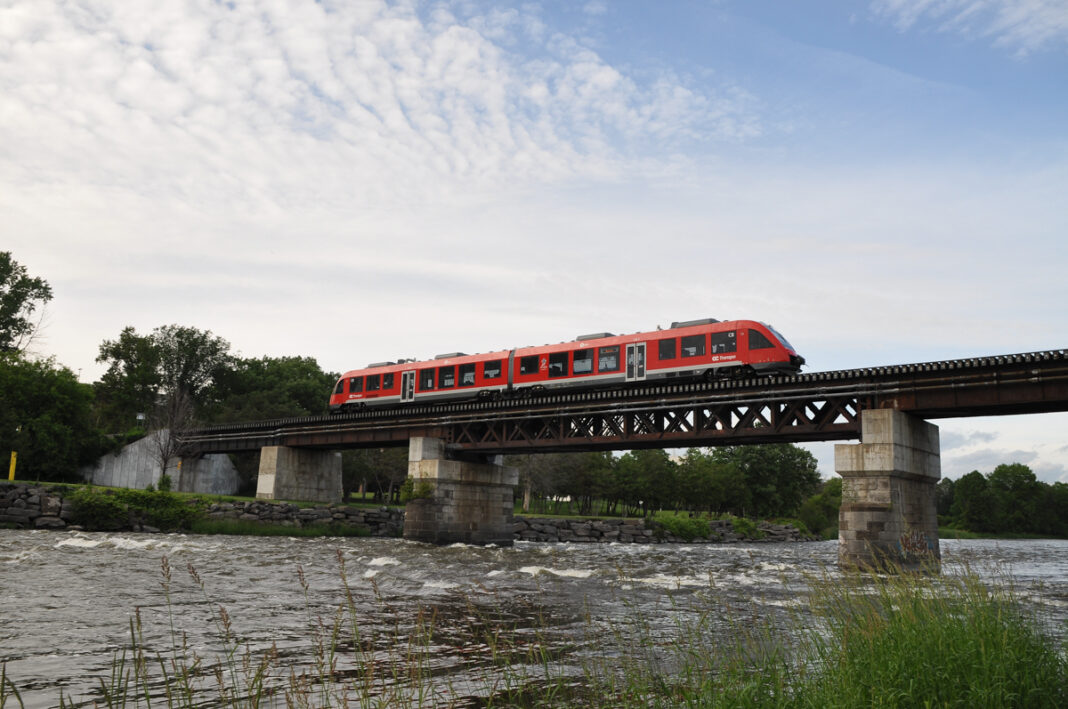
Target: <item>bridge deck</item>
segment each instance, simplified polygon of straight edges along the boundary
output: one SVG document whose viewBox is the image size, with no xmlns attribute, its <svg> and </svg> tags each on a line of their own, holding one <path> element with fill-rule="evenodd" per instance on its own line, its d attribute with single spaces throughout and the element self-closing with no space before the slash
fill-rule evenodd
<svg viewBox="0 0 1068 709">
<path fill-rule="evenodd" d="M 525 398 L 367 409 L 350 414 L 298 418 L 215 426 L 185 431 L 180 435 L 188 455 L 254 450 L 268 444 L 332 449 L 405 445 L 413 435 L 441 438 L 454 447 L 488 453 L 702 446 L 765 442 L 859 439 L 860 410 L 891 407 L 926 419 L 1068 411 L 1068 349 L 1019 354 L 717 382 L 670 382 L 634 385 L 613 389 L 550 393 Z"/>
</svg>

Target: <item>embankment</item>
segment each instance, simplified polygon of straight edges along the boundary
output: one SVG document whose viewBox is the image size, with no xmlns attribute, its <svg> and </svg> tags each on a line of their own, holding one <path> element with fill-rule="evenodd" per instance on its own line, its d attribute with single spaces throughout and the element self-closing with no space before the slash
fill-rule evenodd
<svg viewBox="0 0 1068 709">
<path fill-rule="evenodd" d="M 785 542 L 804 541 L 809 539 L 793 526 L 762 522 L 739 525 L 729 520 L 710 520 L 700 534 L 682 536 L 674 534 L 662 524 L 637 518 L 578 519 L 516 516 L 513 529 L 515 539 L 540 542 L 598 543 L 688 543 Z M 300 528 L 317 525 L 341 525 L 363 529 L 371 536 L 399 537 L 403 530 L 404 510 L 384 507 L 373 508 L 345 505 L 323 505 L 312 507 L 301 507 L 290 503 L 258 500 L 204 502 L 192 497 L 190 504 L 203 505 L 200 515 L 209 520 L 237 520 L 250 523 Z M 43 484 L 38 485 L 0 481 L 0 525 L 33 529 L 81 529 L 79 512 L 71 497 L 76 488 Z M 113 520 L 113 531 L 160 532 L 143 514 L 131 508 Z M 105 488 L 94 489 L 108 495 Z"/>
</svg>

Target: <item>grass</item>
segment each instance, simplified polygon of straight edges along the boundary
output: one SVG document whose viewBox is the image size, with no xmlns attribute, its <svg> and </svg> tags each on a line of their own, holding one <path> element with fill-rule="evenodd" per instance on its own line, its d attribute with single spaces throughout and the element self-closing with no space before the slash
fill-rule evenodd
<svg viewBox="0 0 1068 709">
<path fill-rule="evenodd" d="M 216 637 L 211 653 L 189 647 L 176 622 L 169 561 L 161 562 L 170 644 L 153 648 L 146 640 L 139 611 L 130 622 L 130 645 L 116 656 L 91 701 L 103 707 L 281 706 L 298 707 L 739 707 L 824 708 L 912 707 L 1049 708 L 1068 706 L 1068 647 L 1050 641 L 1051 628 L 1020 603 L 1009 579 L 1000 579 L 992 589 L 969 571 L 953 575 L 838 573 L 811 579 L 809 598 L 780 616 L 758 615 L 753 608 L 722 606 L 715 594 L 694 596 L 693 605 L 673 607 L 674 627 L 666 630 L 636 609 L 621 623 L 586 615 L 578 635 L 558 632 L 534 598 L 517 614 L 513 599 L 471 599 L 450 618 L 431 606 L 402 613 L 394 599 L 383 598 L 371 578 L 376 613 L 354 595 L 339 551 L 340 596 L 331 612 L 315 605 L 302 569 L 298 569 L 311 641 L 304 657 L 281 659 L 275 647 L 253 651 L 243 644 L 225 609 L 212 602 L 196 569 L 187 566 Z M 21 696 L 4 669 L 0 677 L 0 708 L 22 706 Z M 533 629 L 516 618 L 539 617 Z M 72 698 L 60 697 L 59 706 L 75 706 Z"/>
</svg>

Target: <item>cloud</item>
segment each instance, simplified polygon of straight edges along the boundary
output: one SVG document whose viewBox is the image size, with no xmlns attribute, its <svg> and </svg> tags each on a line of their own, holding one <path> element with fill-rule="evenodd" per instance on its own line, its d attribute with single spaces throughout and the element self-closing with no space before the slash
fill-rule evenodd
<svg viewBox="0 0 1068 709">
<path fill-rule="evenodd" d="M 127 190 L 153 196 L 178 194 L 188 204 L 283 210 L 306 204 L 442 202 L 507 184 L 543 184 L 584 177 L 616 178 L 636 161 L 668 153 L 676 140 L 736 139 L 759 131 L 742 92 L 711 94 L 666 75 L 639 80 L 614 67 L 576 37 L 548 31 L 531 8 L 477 11 L 379 2 L 343 3 L 63 3 L 17 0 L 0 12 L 0 112 L 5 118 L 5 163 L 0 180 Z"/>
<path fill-rule="evenodd" d="M 989 443 L 998 438 L 997 432 L 978 431 L 960 432 L 948 430 L 940 433 L 940 445 L 943 452 L 965 447 L 969 447 L 977 443 Z"/>
<path fill-rule="evenodd" d="M 1021 55 L 1048 49 L 1064 49 L 1068 43 L 1068 5 L 1062 0 L 875 0 L 871 5 L 877 16 L 889 18 L 900 31 L 931 28 L 938 32 L 958 34 L 970 39 L 988 39 L 996 46 L 1011 49 Z"/>
</svg>

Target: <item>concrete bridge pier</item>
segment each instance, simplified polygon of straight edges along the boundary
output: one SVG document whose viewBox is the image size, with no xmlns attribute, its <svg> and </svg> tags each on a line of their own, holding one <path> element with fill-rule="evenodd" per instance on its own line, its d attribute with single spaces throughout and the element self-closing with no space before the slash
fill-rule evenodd
<svg viewBox="0 0 1068 709">
<path fill-rule="evenodd" d="M 861 411 L 861 444 L 835 445 L 835 468 L 843 480 L 842 505 L 840 509 L 839 562 L 840 566 L 882 567 L 887 564 L 908 570 L 937 569 L 940 562 L 936 486 L 940 478 L 940 446 L 937 426 L 903 412 L 891 409 L 874 409 Z"/>
<path fill-rule="evenodd" d="M 469 544 L 509 546 L 513 545 L 513 492 L 518 480 L 517 469 L 502 465 L 502 456 L 483 456 L 460 460 L 447 458 L 443 440 L 435 438 L 412 437 L 409 449 L 409 474 L 414 480 L 417 494 L 423 492 L 429 496 L 411 500 L 406 505 L 403 537 L 407 539 L 443 545 L 460 542 Z"/>
<path fill-rule="evenodd" d="M 341 502 L 343 496 L 341 456 L 340 452 L 282 446 L 266 446 L 261 449 L 256 498 L 331 503 Z"/>
</svg>

